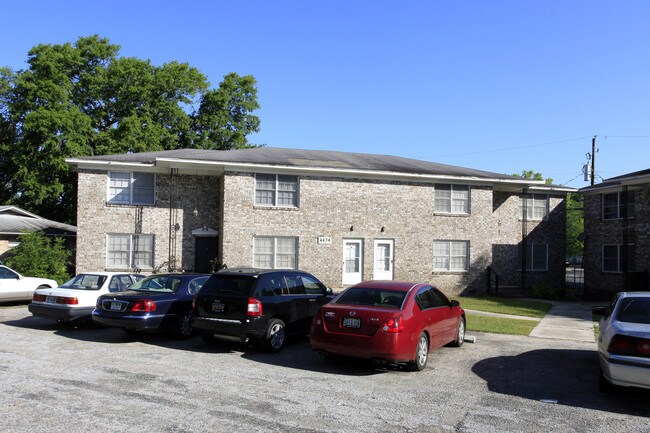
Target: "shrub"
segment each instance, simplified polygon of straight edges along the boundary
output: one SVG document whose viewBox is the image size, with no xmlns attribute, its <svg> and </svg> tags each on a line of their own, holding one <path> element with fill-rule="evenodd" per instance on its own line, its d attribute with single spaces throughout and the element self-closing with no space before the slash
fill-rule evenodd
<svg viewBox="0 0 650 433">
<path fill-rule="evenodd" d="M 71 253 L 65 247 L 63 238 L 57 238 L 47 237 L 41 232 L 34 232 L 32 233 L 25 233 L 19 236 L 20 244 L 11 250 L 9 258 L 6 261 L 6 265 L 26 276 L 49 278 L 53 279 L 60 283 L 67 281 L 70 277 L 67 271 Z"/>
<path fill-rule="evenodd" d="M 536 298 L 547 299 L 559 299 L 561 294 L 560 290 L 548 284 L 541 283 L 531 285 L 531 295 Z"/>
</svg>

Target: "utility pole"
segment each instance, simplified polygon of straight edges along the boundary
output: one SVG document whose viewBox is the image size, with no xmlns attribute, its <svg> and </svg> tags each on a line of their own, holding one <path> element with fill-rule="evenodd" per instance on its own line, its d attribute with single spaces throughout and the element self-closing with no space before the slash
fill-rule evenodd
<svg viewBox="0 0 650 433">
<path fill-rule="evenodd" d="M 591 162 L 591 184 L 593 187 L 595 180 L 595 148 L 596 136 L 594 135 L 592 139 L 592 143 Z"/>
</svg>

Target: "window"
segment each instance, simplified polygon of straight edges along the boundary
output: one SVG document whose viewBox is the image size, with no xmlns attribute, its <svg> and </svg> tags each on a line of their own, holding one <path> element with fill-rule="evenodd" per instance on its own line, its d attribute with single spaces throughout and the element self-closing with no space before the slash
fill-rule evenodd
<svg viewBox="0 0 650 433">
<path fill-rule="evenodd" d="M 434 241 L 433 256 L 433 267 L 434 271 L 467 271 L 468 269 L 469 241 Z"/>
<path fill-rule="evenodd" d="M 109 180 L 108 203 L 113 204 L 136 204 L 149 205 L 154 204 L 155 175 L 150 173 L 126 172 L 108 172 Z"/>
<path fill-rule="evenodd" d="M 531 271 L 548 271 L 548 245 L 540 243 L 533 243 L 526 246 L 526 270 Z"/>
<path fill-rule="evenodd" d="M 615 219 L 634 218 L 634 192 L 615 192 L 617 193 L 602 194 L 603 212 L 603 219 L 607 220 Z"/>
<path fill-rule="evenodd" d="M 625 271 L 628 263 L 634 263 L 633 257 L 634 251 L 634 245 L 628 245 L 627 254 L 623 245 L 602 245 L 602 272 L 610 272 L 619 273 Z"/>
<path fill-rule="evenodd" d="M 256 174 L 255 199 L 255 205 L 286 207 L 298 207 L 298 180 L 297 176 L 278 175 L 268 174 Z"/>
<path fill-rule="evenodd" d="M 522 218 L 528 220 L 542 220 L 546 218 L 548 213 L 548 196 L 541 194 L 528 194 L 521 197 L 520 208 Z"/>
<path fill-rule="evenodd" d="M 297 269 L 297 238 L 293 237 L 256 237 L 254 240 L 253 267 L 269 269 Z"/>
<path fill-rule="evenodd" d="M 434 190 L 434 212 L 437 213 L 462 214 L 469 214 L 469 185 L 440 184 L 436 184 Z"/>
<path fill-rule="evenodd" d="M 153 235 L 110 234 L 107 239 L 107 268 L 153 268 L 153 257 L 154 239 Z"/>
</svg>

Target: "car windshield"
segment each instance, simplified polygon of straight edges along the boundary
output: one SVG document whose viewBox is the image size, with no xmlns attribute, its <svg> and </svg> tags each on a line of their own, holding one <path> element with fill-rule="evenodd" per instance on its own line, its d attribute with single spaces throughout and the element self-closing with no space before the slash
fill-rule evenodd
<svg viewBox="0 0 650 433">
<path fill-rule="evenodd" d="M 617 320 L 621 322 L 645 324 L 650 324 L 650 297 L 629 297 L 622 300 L 617 316 Z"/>
<path fill-rule="evenodd" d="M 108 277 L 103 275 L 87 274 L 80 274 L 58 287 L 64 288 L 80 290 L 98 290 L 103 285 L 107 278 Z"/>
<path fill-rule="evenodd" d="M 338 304 L 362 305 L 373 306 L 383 306 L 400 308 L 403 302 L 406 292 L 376 288 L 350 288 L 339 296 L 334 302 Z"/>
<path fill-rule="evenodd" d="M 168 293 L 177 292 L 182 285 L 182 278 L 177 276 L 159 275 L 151 276 L 139 281 L 128 289 L 132 291 L 151 292 L 166 292 Z"/>
<path fill-rule="evenodd" d="M 249 296 L 256 280 L 254 277 L 250 277 L 235 275 L 227 275 L 213 274 L 206 282 L 201 289 L 200 294 L 229 294 L 245 296 Z"/>
</svg>

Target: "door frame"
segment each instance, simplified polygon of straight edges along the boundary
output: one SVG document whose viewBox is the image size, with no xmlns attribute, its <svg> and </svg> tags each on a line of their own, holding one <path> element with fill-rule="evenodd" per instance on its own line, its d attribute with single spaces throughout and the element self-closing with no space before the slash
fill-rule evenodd
<svg viewBox="0 0 650 433">
<path fill-rule="evenodd" d="M 361 238 L 343 238 L 343 245 L 342 276 L 342 283 L 345 285 L 349 285 L 356 284 L 363 281 L 363 266 L 364 244 L 364 240 Z M 348 244 L 353 244 L 358 245 L 358 249 L 359 257 L 358 255 L 359 265 L 359 272 L 349 273 L 351 272 L 346 272 L 346 248 Z"/>
<path fill-rule="evenodd" d="M 373 278 L 377 280 L 394 280 L 394 262 L 395 244 L 394 239 L 375 239 L 373 245 Z M 390 260 L 389 271 L 381 271 L 385 274 L 391 275 L 388 277 L 378 274 L 377 269 L 377 262 L 378 258 L 377 253 L 377 248 L 379 244 L 388 244 L 390 247 Z"/>
</svg>

